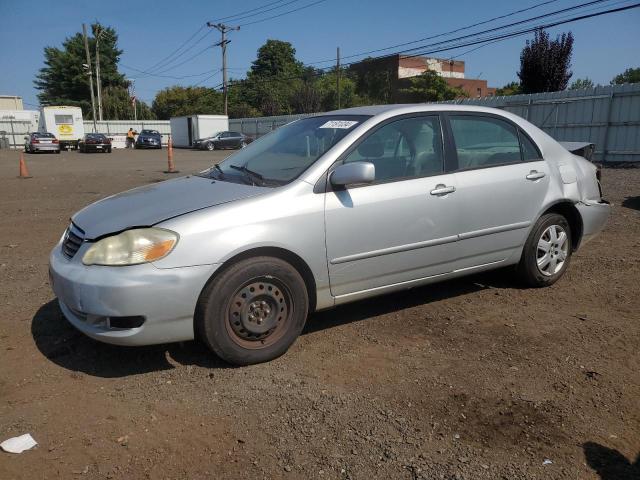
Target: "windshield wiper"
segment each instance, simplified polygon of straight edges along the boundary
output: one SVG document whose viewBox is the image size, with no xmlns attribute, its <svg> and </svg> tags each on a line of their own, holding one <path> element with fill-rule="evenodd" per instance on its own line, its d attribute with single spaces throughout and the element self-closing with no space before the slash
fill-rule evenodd
<svg viewBox="0 0 640 480">
<path fill-rule="evenodd" d="M 240 171 L 246 174 L 247 177 L 251 180 L 252 184 L 256 184 L 255 180 L 257 179 L 260 185 L 264 185 L 265 181 L 263 176 L 259 173 L 252 170 L 248 168 L 244 165 L 240 166 L 231 164 L 229 167 L 236 170 Z"/>
</svg>

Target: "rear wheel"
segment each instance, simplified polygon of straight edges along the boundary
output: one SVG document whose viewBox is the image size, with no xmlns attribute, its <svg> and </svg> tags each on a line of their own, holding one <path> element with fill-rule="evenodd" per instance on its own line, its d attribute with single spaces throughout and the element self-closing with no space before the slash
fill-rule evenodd
<svg viewBox="0 0 640 480">
<path fill-rule="evenodd" d="M 215 144 L 212 142 L 207 142 L 205 148 L 210 151 L 216 150 L 215 149 Z"/>
<path fill-rule="evenodd" d="M 572 245 L 571 230 L 568 222 L 564 216 L 554 213 L 542 215 L 532 230 L 525 244 L 518 269 L 521 278 L 528 285 L 534 287 L 542 287 L 552 285 L 564 274 L 569 265 L 572 252 Z"/>
<path fill-rule="evenodd" d="M 304 281 L 296 269 L 281 259 L 269 257 L 257 257 L 241 261 L 229 267 L 208 284 L 199 300 L 195 327 L 200 337 L 219 357 L 232 364 L 245 365 L 269 361 L 285 353 L 300 334 L 304 326 L 308 311 L 308 295 Z"/>
</svg>

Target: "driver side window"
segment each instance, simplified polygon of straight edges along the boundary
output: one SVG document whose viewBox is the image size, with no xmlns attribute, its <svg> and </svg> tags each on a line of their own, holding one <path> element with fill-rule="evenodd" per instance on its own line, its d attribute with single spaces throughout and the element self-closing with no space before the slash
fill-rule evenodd
<svg viewBox="0 0 640 480">
<path fill-rule="evenodd" d="M 443 172 L 443 154 L 442 139 L 439 120 L 437 116 L 422 116 L 402 119 L 386 124 L 363 140 L 354 151 L 347 156 L 343 163 L 360 162 L 360 161 L 373 163 L 375 167 L 375 183 L 395 181 L 439 174 Z"/>
</svg>

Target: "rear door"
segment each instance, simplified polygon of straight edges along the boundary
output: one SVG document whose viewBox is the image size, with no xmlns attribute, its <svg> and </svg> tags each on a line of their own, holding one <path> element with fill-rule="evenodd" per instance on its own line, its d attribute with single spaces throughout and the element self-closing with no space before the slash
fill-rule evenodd
<svg viewBox="0 0 640 480">
<path fill-rule="evenodd" d="M 375 164 L 375 180 L 372 184 L 348 186 L 344 189 L 327 191 L 325 203 L 326 244 L 332 295 L 344 296 L 365 290 L 375 289 L 449 272 L 456 257 L 457 207 L 455 195 L 455 175 L 444 173 L 444 157 L 441 124 L 438 115 L 426 115 L 415 115 L 389 121 L 368 134 L 347 151 L 339 163 L 365 161 Z"/>
<path fill-rule="evenodd" d="M 498 115 L 469 113 L 448 113 L 448 125 L 455 153 L 454 171 L 457 198 L 460 203 L 460 259 L 456 268 L 465 268 L 504 261 L 516 252 L 526 239 L 527 234 L 541 207 L 547 191 L 549 182 L 549 167 L 542 158 L 539 150 L 531 140 L 517 125 Z"/>
</svg>

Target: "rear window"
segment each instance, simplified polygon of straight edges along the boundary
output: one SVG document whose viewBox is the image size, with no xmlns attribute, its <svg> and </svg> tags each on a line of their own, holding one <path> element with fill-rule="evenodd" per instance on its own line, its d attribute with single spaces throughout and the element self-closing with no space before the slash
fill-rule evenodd
<svg viewBox="0 0 640 480">
<path fill-rule="evenodd" d="M 34 133 L 33 135 L 38 138 L 55 138 L 55 136 L 53 134 L 46 132 L 42 133 Z"/>
<path fill-rule="evenodd" d="M 98 140 L 102 140 L 106 139 L 105 135 L 101 134 L 88 134 L 87 137 L 87 139 Z"/>
<path fill-rule="evenodd" d="M 458 160 L 458 170 L 471 169 L 518 162 L 522 159 L 518 134 L 516 128 L 508 122 L 492 117 L 487 117 L 472 115 L 452 115 L 449 120 L 455 143 Z"/>
<path fill-rule="evenodd" d="M 56 114 L 54 115 L 55 123 L 56 125 L 65 124 L 73 124 L 73 117 L 72 115 L 64 114 Z"/>
<path fill-rule="evenodd" d="M 158 131 L 154 130 L 143 130 L 142 129 L 141 134 L 152 135 L 160 135 L 160 133 Z"/>
</svg>

